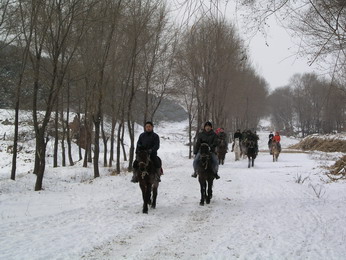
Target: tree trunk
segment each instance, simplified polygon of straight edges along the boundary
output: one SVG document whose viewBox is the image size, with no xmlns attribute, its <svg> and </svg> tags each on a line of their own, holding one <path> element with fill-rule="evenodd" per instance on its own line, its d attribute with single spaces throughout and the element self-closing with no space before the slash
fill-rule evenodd
<svg viewBox="0 0 346 260">
<path fill-rule="evenodd" d="M 42 190 L 42 186 L 43 178 L 45 170 L 45 163 L 46 145 L 48 141 L 48 140 L 45 141 L 44 137 L 44 133 L 43 129 L 39 129 L 38 131 L 38 135 L 36 137 L 36 152 L 38 159 L 38 163 L 36 175 L 37 175 L 35 187 L 35 191 L 37 191 Z"/>
<path fill-rule="evenodd" d="M 66 129 L 64 119 L 64 112 L 62 108 L 61 112 L 61 116 L 62 132 L 61 146 L 62 152 L 62 166 L 65 167 L 66 165 L 66 161 L 65 144 L 65 139 Z"/>
<path fill-rule="evenodd" d="M 110 144 L 110 151 L 109 164 L 108 162 L 109 167 L 112 167 L 112 163 L 114 159 L 114 144 L 115 138 L 114 134 L 115 134 L 116 121 L 114 115 L 112 118 L 112 119 L 111 137 L 109 138 L 111 139 Z"/>
<path fill-rule="evenodd" d="M 129 158 L 128 170 L 130 173 L 133 169 L 134 151 L 134 122 L 131 122 L 129 119 L 128 121 L 128 128 L 130 137 L 130 141 Z"/>
<path fill-rule="evenodd" d="M 98 112 L 97 114 L 97 118 L 94 118 L 95 133 L 94 140 L 94 156 L 93 160 L 94 172 L 94 178 L 96 178 L 100 176 L 99 171 L 99 164 L 98 166 L 99 160 L 99 145 L 100 127 L 100 116 Z"/>
<path fill-rule="evenodd" d="M 79 123 L 79 131 L 78 135 L 79 141 L 77 142 L 80 142 L 81 135 L 81 119 L 80 112 L 79 112 L 78 111 L 77 115 Z M 81 161 L 83 159 L 82 154 L 82 149 L 80 143 L 79 143 L 78 147 L 79 155 L 79 161 Z M 80 100 L 79 102 L 79 109 L 80 107 Z M 79 110 L 80 111 L 80 108 Z"/>
<path fill-rule="evenodd" d="M 120 142 L 121 140 L 121 145 L 123 153 L 124 161 L 127 161 L 127 157 L 126 152 L 124 141 L 125 127 L 125 126 L 123 123 L 121 130 L 121 137 Z"/>
<path fill-rule="evenodd" d="M 70 86 L 68 83 L 67 90 L 67 112 L 66 127 L 67 141 L 68 149 L 68 153 L 69 165 L 71 166 L 75 165 L 74 164 L 72 156 L 71 138 L 70 135 L 69 117 L 69 113 L 70 95 Z"/>
<path fill-rule="evenodd" d="M 58 108 L 59 110 L 58 101 L 56 104 L 55 119 L 54 123 L 55 135 L 54 145 L 53 162 L 53 167 L 58 167 L 58 150 L 59 142 L 58 144 L 59 138 L 59 128 L 58 124 L 59 114 Z"/>
<path fill-rule="evenodd" d="M 121 170 L 120 167 L 120 162 L 121 146 L 121 130 L 123 126 L 123 121 L 119 124 L 117 134 L 117 152 L 116 169 L 117 173 L 119 174 Z"/>
<path fill-rule="evenodd" d="M 104 167 L 107 167 L 107 144 L 109 137 L 106 137 L 106 135 L 104 129 L 104 121 L 102 117 L 101 128 L 102 137 L 104 146 Z"/>
</svg>

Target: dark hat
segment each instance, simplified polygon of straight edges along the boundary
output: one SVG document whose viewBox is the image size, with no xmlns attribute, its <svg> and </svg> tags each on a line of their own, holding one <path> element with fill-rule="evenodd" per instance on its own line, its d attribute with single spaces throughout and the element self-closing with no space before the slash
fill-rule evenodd
<svg viewBox="0 0 346 260">
<path fill-rule="evenodd" d="M 208 121 L 204 124 L 204 127 L 208 126 L 212 127 L 212 123 Z"/>
<path fill-rule="evenodd" d="M 153 125 L 154 124 L 150 121 L 147 121 L 145 124 L 145 125 L 150 124 L 152 127 Z"/>
</svg>

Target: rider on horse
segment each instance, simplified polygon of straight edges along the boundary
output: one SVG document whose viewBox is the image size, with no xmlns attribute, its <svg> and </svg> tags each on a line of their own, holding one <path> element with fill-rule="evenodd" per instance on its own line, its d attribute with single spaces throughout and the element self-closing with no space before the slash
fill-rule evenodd
<svg viewBox="0 0 346 260">
<path fill-rule="evenodd" d="M 257 155 L 258 152 L 258 142 L 259 138 L 257 134 L 256 135 L 256 130 L 254 133 L 250 130 L 247 130 L 246 133 L 246 137 L 245 142 L 249 141 L 253 141 L 255 144 L 255 149 Z"/>
<path fill-rule="evenodd" d="M 241 132 L 240 133 L 240 129 L 236 129 L 238 130 L 234 133 L 233 139 L 234 141 L 237 137 L 238 138 L 240 143 L 241 143 L 243 136 Z M 235 143 L 233 142 L 232 148 L 231 152 L 233 152 Z"/>
<path fill-rule="evenodd" d="M 279 151 L 280 153 L 281 151 L 281 143 L 280 145 L 281 138 L 278 131 L 276 133 L 275 131 L 275 136 L 273 137 L 273 141 L 277 142 L 278 143 Z"/>
<path fill-rule="evenodd" d="M 217 147 L 218 143 L 218 138 L 215 132 L 213 131 L 211 122 L 207 121 L 204 125 L 204 127 L 203 131 L 198 134 L 197 139 L 197 140 L 194 152 L 195 156 L 194 163 L 193 161 L 194 173 L 190 176 L 196 178 L 197 176 L 197 167 L 200 156 L 199 150 L 202 143 L 207 143 L 209 146 L 211 150 L 212 167 L 214 171 L 215 177 L 217 179 L 221 178 L 220 177 L 217 172 L 218 172 L 218 167 L 219 165 L 217 157 L 215 153 L 215 148 Z"/>
<path fill-rule="evenodd" d="M 160 141 L 159 137 L 155 132 L 154 134 L 153 127 L 154 127 L 152 122 L 148 121 L 147 123 L 146 121 L 145 126 L 144 125 L 145 130 L 139 137 L 137 142 L 136 153 L 141 149 L 143 149 L 147 150 L 150 155 L 150 159 L 154 165 L 156 169 L 156 180 L 160 182 L 161 168 L 161 164 L 162 164 L 160 159 L 157 155 L 157 151 L 160 147 Z M 134 171 L 133 172 L 133 176 L 131 180 L 131 182 L 138 182 L 138 173 L 137 175 L 138 167 L 138 162 L 135 160 L 133 164 Z"/>
<path fill-rule="evenodd" d="M 227 134 L 224 132 L 224 128 L 220 128 L 219 132 L 217 133 L 218 139 L 218 144 L 221 144 L 223 142 L 226 146 L 226 150 L 228 150 Z"/>
</svg>

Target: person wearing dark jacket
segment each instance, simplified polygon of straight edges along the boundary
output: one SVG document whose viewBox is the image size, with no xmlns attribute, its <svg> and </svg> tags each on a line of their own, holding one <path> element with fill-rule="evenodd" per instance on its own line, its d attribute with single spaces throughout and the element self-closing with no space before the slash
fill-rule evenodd
<svg viewBox="0 0 346 260">
<path fill-rule="evenodd" d="M 145 131 L 141 133 L 138 139 L 136 149 L 136 154 L 140 149 L 144 149 L 148 151 L 150 155 L 150 158 L 154 165 L 156 169 L 156 177 L 158 181 L 162 181 L 160 180 L 161 170 L 161 161 L 159 157 L 157 156 L 157 152 L 160 147 L 160 141 L 159 137 L 155 132 L 154 134 L 153 127 L 154 127 L 152 122 L 148 121 L 149 122 L 146 122 L 144 127 Z M 131 180 L 131 182 L 138 182 L 138 177 L 137 173 L 138 167 L 138 162 L 135 160 L 133 164 L 134 171 L 133 172 L 133 176 Z"/>
<path fill-rule="evenodd" d="M 213 131 L 211 122 L 205 122 L 203 131 L 198 134 L 197 139 L 196 145 L 194 150 L 195 158 L 193 162 L 194 173 L 190 176 L 193 177 L 197 178 L 197 166 L 200 156 L 199 150 L 202 143 L 207 143 L 209 146 L 211 150 L 212 166 L 215 176 L 216 179 L 219 179 L 220 177 L 218 174 L 218 169 L 219 165 L 217 157 L 215 151 L 216 153 L 216 148 L 218 144 L 218 137 L 214 131 Z"/>
</svg>

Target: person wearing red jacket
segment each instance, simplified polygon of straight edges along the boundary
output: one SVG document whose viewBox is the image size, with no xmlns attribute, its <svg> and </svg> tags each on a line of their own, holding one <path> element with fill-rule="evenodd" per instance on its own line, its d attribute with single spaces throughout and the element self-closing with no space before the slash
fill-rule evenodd
<svg viewBox="0 0 346 260">
<path fill-rule="evenodd" d="M 279 151 L 281 152 L 281 143 L 280 145 L 281 138 L 279 134 L 279 132 L 275 132 L 275 134 L 273 138 L 273 141 L 277 142 L 279 147 Z"/>
</svg>

